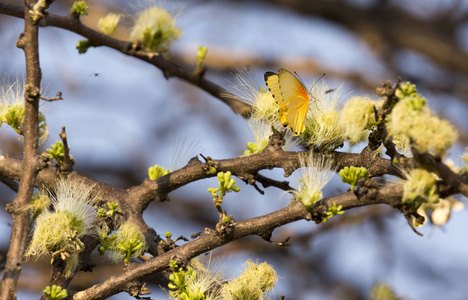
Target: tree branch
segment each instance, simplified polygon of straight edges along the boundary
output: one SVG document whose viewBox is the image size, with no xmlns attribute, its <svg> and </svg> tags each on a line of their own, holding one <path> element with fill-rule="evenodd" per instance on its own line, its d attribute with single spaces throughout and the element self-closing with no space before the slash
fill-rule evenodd
<svg viewBox="0 0 468 300">
<path fill-rule="evenodd" d="M 159 53 L 155 52 L 151 53 L 132 49 L 132 42 L 121 41 L 100 33 L 82 24 L 78 19 L 67 16 L 60 16 L 48 13 L 39 23 L 40 26 L 51 26 L 66 29 L 72 32 L 79 34 L 88 39 L 93 47 L 106 46 L 114 49 L 122 53 L 139 59 L 149 63 L 160 69 L 166 78 L 174 76 L 184 80 L 206 91 L 226 104 L 236 113 L 245 117 L 250 116 L 251 106 L 243 101 L 237 96 L 229 92 L 220 86 L 204 78 L 195 72 L 184 69 L 175 63 L 167 60 Z M 20 18 L 24 18 L 24 9 L 22 6 L 3 3 L 0 3 L 0 14 L 4 14 Z"/>
<path fill-rule="evenodd" d="M 336 196 L 324 199 L 318 203 L 310 214 L 301 202 L 294 200 L 287 207 L 263 216 L 252 218 L 244 221 L 234 222 L 228 234 L 224 234 L 211 229 L 206 229 L 204 233 L 194 240 L 141 264 L 134 264 L 126 269 L 128 270 L 120 275 L 107 280 L 83 291 L 76 293 L 73 298 L 74 300 L 87 299 L 103 299 L 124 291 L 137 284 L 141 284 L 148 276 L 169 268 L 169 261 L 177 259 L 186 261 L 201 254 L 219 247 L 237 239 L 251 235 L 258 235 L 264 232 L 271 232 L 275 229 L 286 224 L 303 219 L 307 220 L 311 220 L 313 215 L 319 215 L 325 206 L 331 206 L 334 202 L 338 205 L 342 205 L 344 210 L 367 205 L 384 203 L 396 207 L 401 206 L 401 198 L 403 190 L 401 185 L 390 185 L 380 189 L 374 197 L 358 198 L 351 192 Z"/>
<path fill-rule="evenodd" d="M 29 231 L 29 210 L 22 209 L 29 203 L 33 192 L 37 174 L 39 170 L 38 147 L 38 123 L 41 73 L 39 61 L 38 42 L 38 27 L 28 14 L 28 7 L 34 5 L 35 0 L 27 0 L 24 10 L 25 18 L 25 22 L 24 33 L 20 35 L 17 44 L 18 47 L 23 49 L 25 54 L 26 66 L 25 107 L 25 115 L 22 130 L 24 135 L 23 156 L 24 158 L 22 166 L 21 178 L 17 197 L 7 209 L 12 215 L 12 228 L 9 247 L 3 279 L 1 286 L 1 299 L 16 299 L 16 294 L 17 282 L 22 268 L 22 264 L 26 241 Z"/>
</svg>

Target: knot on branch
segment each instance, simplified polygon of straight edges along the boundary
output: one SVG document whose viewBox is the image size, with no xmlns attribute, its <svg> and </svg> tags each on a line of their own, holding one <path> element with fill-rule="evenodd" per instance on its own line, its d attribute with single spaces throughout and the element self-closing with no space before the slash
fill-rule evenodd
<svg viewBox="0 0 468 300">
<path fill-rule="evenodd" d="M 177 241 L 182 240 L 186 242 L 190 241 L 185 237 L 184 236 L 180 236 L 174 240 L 172 238 L 172 234 L 169 232 L 168 231 L 165 235 L 166 239 L 165 241 L 161 240 L 158 247 L 160 251 L 157 252 L 167 252 L 174 249 L 178 247 L 176 244 Z"/>
<path fill-rule="evenodd" d="M 310 213 L 311 217 L 311 221 L 312 220 L 317 224 L 318 224 L 322 223 L 325 218 L 326 218 L 328 210 L 328 208 L 327 206 L 323 204 L 323 201 L 319 201 L 315 206 Z"/>
<path fill-rule="evenodd" d="M 29 85 L 31 84 L 26 84 L 25 87 L 25 96 L 28 102 L 34 102 L 38 100 L 40 96 L 40 88 L 35 86 Z"/>
<path fill-rule="evenodd" d="M 25 44 L 24 39 L 25 38 L 24 33 L 21 33 L 16 42 L 16 47 L 20 49 L 24 49 Z"/>
<path fill-rule="evenodd" d="M 212 160 L 213 159 L 209 156 L 206 157 L 202 154 L 199 155 L 205 160 L 204 166 L 203 164 L 203 169 L 207 175 L 212 175 L 217 174 L 217 164 Z"/>
<path fill-rule="evenodd" d="M 234 227 L 235 221 L 232 215 L 226 215 L 224 210 L 224 216 L 220 218 L 219 222 L 216 225 L 216 232 L 221 236 L 226 238 L 230 238 L 232 235 L 234 231 Z"/>
<path fill-rule="evenodd" d="M 360 200 L 366 199 L 371 200 L 375 200 L 378 194 L 378 184 L 375 180 L 374 178 L 361 178 L 356 186 L 353 191 L 357 198 Z"/>
<path fill-rule="evenodd" d="M 39 156 L 38 156 L 36 168 L 37 172 L 41 171 L 42 170 L 47 168 L 50 160 L 49 155 L 45 154 L 47 153 L 43 153 Z"/>
<path fill-rule="evenodd" d="M 126 290 L 129 295 L 136 298 L 137 299 L 151 299 L 151 297 L 140 297 L 140 295 L 146 295 L 151 294 L 151 291 L 147 288 L 146 287 L 146 283 L 136 282 L 131 282 L 128 286 L 127 290 Z"/>
<path fill-rule="evenodd" d="M 287 129 L 283 129 L 283 130 L 278 131 L 274 130 L 276 131 L 270 136 L 268 144 L 265 148 L 263 152 L 283 151 L 282 148 L 285 144 L 285 140 L 284 137 L 286 130 Z"/>
</svg>

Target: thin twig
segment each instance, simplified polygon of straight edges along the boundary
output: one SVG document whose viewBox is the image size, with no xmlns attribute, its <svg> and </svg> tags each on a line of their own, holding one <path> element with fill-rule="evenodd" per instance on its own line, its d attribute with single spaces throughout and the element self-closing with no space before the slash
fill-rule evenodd
<svg viewBox="0 0 468 300">
<path fill-rule="evenodd" d="M 67 137 L 65 130 L 65 126 L 62 126 L 62 130 L 59 134 L 59 135 L 62 140 L 63 145 L 64 149 L 64 156 L 62 162 L 60 166 L 60 170 L 63 174 L 67 174 L 71 172 L 73 167 L 74 162 L 72 158 L 70 157 L 68 144 Z"/>
</svg>

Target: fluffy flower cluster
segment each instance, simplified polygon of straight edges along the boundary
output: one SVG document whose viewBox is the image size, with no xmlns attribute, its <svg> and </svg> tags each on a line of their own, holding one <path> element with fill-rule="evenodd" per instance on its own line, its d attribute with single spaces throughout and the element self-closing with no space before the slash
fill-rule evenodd
<svg viewBox="0 0 468 300">
<path fill-rule="evenodd" d="M 115 262 L 119 262 L 123 261 L 127 263 L 133 258 L 141 256 L 147 249 L 147 245 L 145 237 L 136 224 L 130 221 L 127 221 L 120 225 L 117 231 L 116 236 L 114 243 L 115 247 L 111 247 L 111 251 L 110 255 L 112 260 Z"/>
<path fill-rule="evenodd" d="M 131 40 L 142 42 L 144 49 L 152 51 L 168 51 L 172 42 L 178 39 L 182 32 L 175 24 L 175 20 L 167 11 L 160 7 L 156 6 L 151 6 L 134 14 L 134 24 L 131 33 Z"/>
<path fill-rule="evenodd" d="M 4 79 L 0 88 L 0 126 L 4 123 L 10 125 L 19 135 L 21 132 L 21 127 L 23 123 L 25 114 L 24 86 L 24 82 L 18 79 L 11 84 L 8 79 Z M 42 112 L 39 112 L 39 142 L 42 144 L 48 137 L 48 129 L 45 117 Z"/>
<path fill-rule="evenodd" d="M 402 202 L 411 206 L 416 210 L 423 204 L 433 204 L 438 202 L 439 198 L 437 191 L 436 183 L 436 179 L 434 175 L 425 170 L 421 169 L 414 169 L 406 174 L 406 180 L 404 183 L 404 190 L 402 200 Z"/>
<path fill-rule="evenodd" d="M 101 33 L 111 36 L 115 30 L 120 20 L 121 16 L 121 15 L 113 13 L 110 13 L 104 17 L 100 18 L 98 22 L 98 26 Z"/>
<path fill-rule="evenodd" d="M 58 181 L 54 191 L 55 196 L 51 196 L 51 202 L 54 210 L 45 210 L 37 217 L 31 242 L 26 253 L 26 257 L 33 257 L 37 258 L 47 254 L 53 254 L 53 260 L 57 256 L 66 262 L 65 272 L 67 276 L 71 275 L 78 262 L 78 255 L 84 250 L 84 246 L 80 240 L 84 235 L 95 234 L 94 221 L 96 217 L 96 213 L 93 207 L 96 197 L 91 195 L 93 187 L 88 185 L 83 181 L 68 179 Z"/>
<path fill-rule="evenodd" d="M 399 100 L 393 109 L 390 115 L 390 121 L 388 125 L 389 133 L 398 139 L 396 144 L 402 151 L 411 147 L 421 153 L 429 152 L 437 157 L 442 157 L 455 141 L 458 137 L 458 132 L 448 121 L 440 118 L 432 114 L 426 103 L 426 99 L 416 93 L 415 86 L 407 83 L 401 87 L 403 91 L 398 94 Z M 410 90 L 409 93 L 404 91 Z"/>
<path fill-rule="evenodd" d="M 241 275 L 227 282 L 223 277 L 222 268 L 209 266 L 206 269 L 199 260 L 195 259 L 190 261 L 191 266 L 186 269 L 180 269 L 169 276 L 170 281 L 171 279 L 169 296 L 173 299 L 182 299 L 235 300 L 256 299 L 261 300 L 268 299 L 268 294 L 276 284 L 278 279 L 278 275 L 272 266 L 265 262 L 260 264 L 249 260 L 244 264 L 244 270 Z"/>
<path fill-rule="evenodd" d="M 339 108 L 342 86 L 332 91 L 325 82 L 319 84 L 315 84 L 310 89 L 310 102 L 305 121 L 305 131 L 299 136 L 295 136 L 291 130 L 287 130 L 286 142 L 284 150 L 288 150 L 297 145 L 303 144 L 313 146 L 323 150 L 332 150 L 337 148 L 347 141 L 354 144 L 366 139 L 369 131 L 375 122 L 374 111 L 374 106 L 381 104 L 366 97 L 353 97 L 347 101 L 341 111 Z M 233 92 L 240 95 L 243 100 L 252 105 L 253 109 L 249 124 L 251 130 L 254 136 L 254 142 L 250 143 L 245 153 L 247 155 L 261 152 L 268 142 L 268 136 L 272 134 L 272 129 L 279 130 L 283 127 L 280 121 L 278 112 L 280 107 L 266 87 L 262 87 L 251 75 L 241 72 L 236 74 L 231 85 Z"/>
<path fill-rule="evenodd" d="M 230 84 L 231 89 L 235 94 L 239 94 L 242 99 L 253 107 L 252 114 L 247 124 L 254 138 L 254 142 L 248 142 L 247 149 L 243 155 L 259 154 L 267 146 L 269 139 L 274 130 L 282 130 L 283 127 L 278 116 L 278 111 L 279 107 L 272 95 L 265 87 L 261 87 L 259 82 L 250 74 L 241 71 L 234 75 L 234 80 Z M 293 132 L 289 130 L 285 134 L 285 144 L 282 148 L 286 151 L 291 149 L 298 145 L 304 143 L 299 137 L 295 136 Z"/>
<path fill-rule="evenodd" d="M 321 156 L 311 153 L 302 159 L 301 160 L 299 174 L 299 183 L 297 189 L 293 193 L 299 201 L 301 201 L 308 210 L 312 209 L 316 202 L 323 198 L 322 190 L 325 186 L 332 178 L 334 174 L 333 164 L 332 160 Z"/>
</svg>

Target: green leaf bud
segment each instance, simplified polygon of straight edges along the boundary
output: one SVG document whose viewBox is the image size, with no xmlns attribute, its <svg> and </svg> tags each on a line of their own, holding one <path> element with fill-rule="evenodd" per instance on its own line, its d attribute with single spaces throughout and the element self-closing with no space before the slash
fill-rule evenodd
<svg viewBox="0 0 468 300">
<path fill-rule="evenodd" d="M 43 291 L 44 295 L 50 300 L 59 300 L 68 297 L 67 290 L 62 288 L 62 287 L 55 285 L 51 285 L 53 286 L 46 286 L 46 287 Z"/>
<path fill-rule="evenodd" d="M 77 45 L 76 46 L 79 52 L 79 54 L 83 54 L 87 52 L 87 51 L 91 45 L 91 42 L 88 40 L 79 40 Z"/>
<path fill-rule="evenodd" d="M 362 178 L 368 178 L 369 174 L 367 169 L 363 167 L 356 167 L 353 166 L 349 167 L 345 167 L 341 170 L 340 170 L 338 174 L 339 174 L 343 182 L 351 185 L 351 190 L 354 190 L 354 188 L 358 181 Z"/>
<path fill-rule="evenodd" d="M 75 2 L 74 2 L 71 8 L 71 14 L 75 16 L 76 17 L 85 16 L 83 15 L 88 15 L 88 10 L 89 8 L 87 4 L 83 1 L 77 1 Z"/>
</svg>

